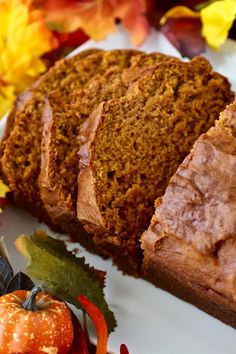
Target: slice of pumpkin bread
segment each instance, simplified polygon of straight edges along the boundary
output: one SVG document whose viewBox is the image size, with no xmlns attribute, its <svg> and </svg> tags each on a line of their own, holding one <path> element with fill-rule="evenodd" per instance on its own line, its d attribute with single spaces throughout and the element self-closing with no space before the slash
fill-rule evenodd
<svg viewBox="0 0 236 354">
<path fill-rule="evenodd" d="M 195 142 L 192 150 L 172 177 L 164 195 L 156 200 L 156 209 L 148 229 L 142 236 L 142 246 L 144 250 L 144 259 L 143 268 L 145 277 L 156 285 L 193 304 L 226 323 L 236 328 L 236 189 L 236 101 L 226 108 L 215 125 Z"/>
<path fill-rule="evenodd" d="M 54 222 L 63 224 L 67 232 L 72 226 L 72 222 L 74 222 L 74 233 L 79 233 L 76 229 L 78 222 L 76 214 L 77 186 L 77 181 L 79 170 L 78 157 L 78 153 L 80 146 L 80 142 L 77 138 L 81 124 L 87 119 L 92 111 L 100 103 L 109 99 L 122 97 L 126 93 L 131 80 L 134 80 L 147 66 L 152 65 L 163 60 L 169 60 L 168 56 L 158 53 L 153 53 L 150 55 L 141 54 L 133 55 L 133 52 L 126 52 L 127 57 L 122 63 L 108 67 L 104 74 L 97 74 L 81 89 L 76 92 L 74 99 L 74 103 L 70 105 L 65 105 L 56 94 L 49 96 L 46 102 L 43 117 L 44 122 L 42 146 L 42 152 L 40 182 L 41 198 L 49 214 Z"/>
<path fill-rule="evenodd" d="M 72 78 L 82 76 L 83 79 L 87 74 L 83 76 L 84 66 L 84 60 L 91 56 L 94 57 L 103 51 L 93 49 L 82 52 L 71 58 L 59 61 L 28 90 L 20 97 L 16 105 L 15 110 L 10 117 L 10 122 L 7 126 L 4 139 L 2 143 L 3 148 L 1 161 L 4 178 L 8 184 L 12 192 L 15 203 L 27 208 L 30 212 L 46 222 L 50 223 L 50 219 L 42 205 L 39 195 L 38 182 L 38 176 L 40 168 L 41 138 L 42 129 L 41 118 L 41 112 L 43 104 L 44 95 L 56 89 L 60 90 L 61 97 L 67 99 L 70 95 L 75 85 Z"/>
<path fill-rule="evenodd" d="M 31 96 L 25 103 L 24 107 L 17 115 L 16 113 L 14 128 L 7 140 L 2 159 L 2 167 L 10 188 L 13 193 L 16 203 L 24 206 L 48 223 L 50 220 L 41 202 L 38 181 L 38 177 L 40 172 L 41 154 L 42 125 L 41 118 L 45 95 L 57 89 L 63 102 L 70 102 L 73 94 L 77 89 L 81 87 L 94 75 L 99 72 L 104 72 L 107 67 L 115 62 L 124 61 L 127 56 L 126 51 L 116 51 L 106 52 L 95 50 L 83 52 L 74 57 L 60 62 L 45 75 L 40 80 L 38 84 L 34 85 Z M 134 52 L 137 53 L 136 51 L 129 51 L 129 55 Z"/>
<path fill-rule="evenodd" d="M 80 171 L 78 181 L 77 215 L 87 231 L 94 235 L 94 241 L 99 245 L 110 252 L 115 262 L 127 273 L 138 273 L 142 258 L 140 246 L 140 237 L 142 233 L 148 226 L 154 210 L 154 200 L 163 193 L 168 184 L 169 180 L 191 148 L 194 142 L 201 133 L 207 131 L 228 103 L 232 101 L 234 97 L 227 79 L 219 74 L 212 71 L 212 67 L 206 59 L 199 57 L 187 63 L 174 59 L 159 64 L 137 81 L 126 95 L 119 99 L 113 99 L 100 105 L 97 109 L 83 125 L 80 134 L 84 144 L 80 150 Z"/>
</svg>

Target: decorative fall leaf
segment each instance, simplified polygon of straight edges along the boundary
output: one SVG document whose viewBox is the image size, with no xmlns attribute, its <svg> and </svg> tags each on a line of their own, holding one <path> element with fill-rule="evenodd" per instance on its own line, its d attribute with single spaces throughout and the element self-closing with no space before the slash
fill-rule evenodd
<svg viewBox="0 0 236 354">
<path fill-rule="evenodd" d="M 121 1 L 117 1 L 115 16 L 121 20 L 124 26 L 128 29 L 131 34 L 132 41 L 137 46 L 143 43 L 147 36 L 150 30 L 150 26 L 147 19 L 145 15 L 146 8 L 146 4 L 145 0 L 125 0 Z M 123 1 L 123 6 L 121 5 Z"/>
<path fill-rule="evenodd" d="M 99 309 L 103 314 L 106 320 L 109 332 L 113 330 L 117 324 L 113 314 L 109 308 L 104 297 L 103 289 L 101 286 L 101 280 L 102 276 L 97 281 L 98 271 L 95 272 L 94 268 L 85 263 L 85 258 L 75 257 L 72 253 L 67 251 L 64 244 L 50 237 L 43 231 L 36 231 L 33 236 L 21 235 L 16 241 L 16 246 L 20 253 L 28 259 L 27 271 L 31 276 L 43 281 L 43 288 L 48 292 L 78 307 L 77 295 L 78 293 L 88 297 Z"/>
<path fill-rule="evenodd" d="M 3 211 L 3 210 L 7 204 L 7 199 L 5 198 L 0 198 L 0 213 L 4 212 Z"/>
<path fill-rule="evenodd" d="M 74 338 L 73 342 L 72 347 L 69 354 L 89 354 L 88 347 L 87 338 L 81 325 L 78 319 L 71 310 L 72 322 L 73 322 L 74 334 Z"/>
<path fill-rule="evenodd" d="M 8 1 L 0 0 L 0 79 L 0 117 L 11 107 L 16 95 L 22 91 L 41 73 L 47 69 L 44 62 L 40 59 L 41 55 L 50 50 L 55 44 L 51 32 L 46 28 L 43 20 L 39 15 L 39 11 L 30 13 L 29 9 L 23 0 L 10 0 Z"/>
<path fill-rule="evenodd" d="M 161 25 L 164 25 L 169 18 L 175 19 L 184 18 L 195 18 L 199 19 L 200 18 L 200 14 L 199 13 L 192 10 L 185 6 L 177 6 L 173 8 L 172 8 L 168 11 L 165 14 L 161 19 L 160 22 Z"/>
<path fill-rule="evenodd" d="M 199 13 L 195 12 L 184 6 L 178 6 L 169 10 L 162 18 L 159 22 L 162 24 L 161 31 L 167 38 L 177 49 L 182 55 L 191 58 L 204 52 L 205 48 L 205 41 L 203 37 L 201 32 L 202 26 Z"/>
<path fill-rule="evenodd" d="M 79 46 L 88 40 L 89 38 L 83 31 L 79 29 L 71 33 L 61 33 L 56 31 L 52 31 L 54 38 L 56 38 L 58 43 L 58 47 L 47 53 L 43 56 L 43 59 L 48 62 L 48 66 L 52 66 L 57 60 L 61 59 L 71 52 L 71 51 Z"/>
<path fill-rule="evenodd" d="M 138 45 L 142 43 L 148 34 L 150 26 L 145 15 L 147 5 L 145 0 L 89 0 L 79 1 L 73 0 L 69 1 L 65 0 L 56 1 L 52 0 L 47 0 L 43 1 L 39 1 L 40 5 L 45 9 L 46 19 L 49 28 L 62 32 L 72 32 L 80 28 L 90 37 L 96 40 L 100 40 L 106 37 L 110 33 L 115 31 L 117 19 L 121 20 L 124 26 L 129 30 L 134 44 Z M 33 1 L 33 5 L 38 5 L 38 1 Z"/>
<path fill-rule="evenodd" d="M 4 237 L 3 235 L 0 239 L 0 296 L 14 291 L 17 290 L 31 290 L 34 285 L 34 284 L 30 278 L 25 274 L 21 272 L 19 272 L 14 275 L 13 269 L 11 265 L 9 254 L 6 245 L 4 241 Z"/>
<path fill-rule="evenodd" d="M 229 30 L 232 26 L 236 16 L 236 0 L 220 0 L 222 1 L 217 1 L 202 9 L 201 12 L 201 18 L 203 25 L 202 33 L 205 38 L 207 42 L 211 47 L 215 49 L 219 49 L 222 44 L 224 43 L 227 38 Z"/>
<path fill-rule="evenodd" d="M 129 354 L 129 353 L 128 349 L 125 344 L 121 344 L 120 349 L 120 354 Z"/>
</svg>

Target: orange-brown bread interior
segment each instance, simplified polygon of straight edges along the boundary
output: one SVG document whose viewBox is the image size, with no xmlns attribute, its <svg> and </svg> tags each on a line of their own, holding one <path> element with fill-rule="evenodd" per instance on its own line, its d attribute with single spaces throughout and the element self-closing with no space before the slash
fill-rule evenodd
<svg viewBox="0 0 236 354">
<path fill-rule="evenodd" d="M 78 217 L 84 224 L 87 231 L 95 233 L 96 243 L 114 247 L 118 249 L 112 256 L 118 264 L 122 258 L 127 258 L 126 272 L 133 272 L 138 269 L 142 258 L 140 252 L 140 236 L 148 225 L 154 210 L 154 199 L 163 194 L 168 184 L 169 180 L 191 148 L 194 142 L 201 133 L 207 131 L 224 108 L 226 104 L 232 101 L 234 96 L 230 89 L 228 81 L 217 73 L 213 73 L 210 64 L 203 58 L 197 58 L 188 63 L 184 63 L 174 59 L 166 63 L 162 63 L 138 80 L 128 94 L 120 99 L 114 99 L 103 104 L 95 115 L 91 118 L 90 131 L 88 126 L 81 130 L 81 134 L 85 142 L 80 151 L 81 161 L 81 170 L 78 182 Z M 86 175 L 91 180 L 87 185 Z M 97 127 L 94 133 L 94 123 Z"/>
<path fill-rule="evenodd" d="M 95 75 L 84 87 L 76 91 L 73 98 L 73 102 L 67 105 L 62 101 L 57 93 L 48 97 L 44 114 L 43 144 L 41 165 L 40 182 L 41 197 L 49 214 L 54 221 L 60 223 L 76 218 L 77 184 L 77 179 L 79 171 L 78 157 L 78 153 L 81 143 L 78 138 L 79 130 L 81 125 L 89 116 L 92 111 L 100 102 L 115 98 L 122 97 L 127 92 L 130 82 L 135 80 L 146 67 L 168 59 L 168 56 L 158 53 L 153 53 L 149 55 L 139 54 L 133 51 L 125 51 L 117 53 L 110 52 L 110 60 L 106 59 L 106 62 L 107 68 L 104 73 Z M 116 65 L 110 65 L 115 53 L 117 60 Z"/>
</svg>

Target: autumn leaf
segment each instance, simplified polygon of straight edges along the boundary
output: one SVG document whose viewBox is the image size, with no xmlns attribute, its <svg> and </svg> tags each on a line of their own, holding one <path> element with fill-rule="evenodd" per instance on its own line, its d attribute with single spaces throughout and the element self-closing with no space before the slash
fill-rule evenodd
<svg viewBox="0 0 236 354">
<path fill-rule="evenodd" d="M 199 11 L 194 11 L 185 6 L 177 6 L 171 9 L 164 15 L 160 21 L 162 26 L 161 30 L 171 42 L 181 53 L 186 55 L 190 58 L 203 52 L 205 47 L 204 39 L 212 48 L 217 49 L 224 43 L 228 36 L 229 31 L 233 24 L 236 16 L 236 0 L 220 0 L 222 1 L 206 2 L 197 6 Z"/>
<path fill-rule="evenodd" d="M 164 25 L 169 18 L 175 19 L 186 18 L 190 18 L 195 19 L 195 18 L 199 19 L 200 18 L 200 14 L 199 13 L 192 10 L 185 6 L 176 6 L 167 11 L 163 17 L 161 18 L 160 23 L 162 25 Z"/>
<path fill-rule="evenodd" d="M 88 347 L 87 338 L 85 333 L 78 319 L 71 310 L 72 321 L 73 323 L 74 334 L 74 338 L 73 340 L 72 347 L 70 350 L 69 354 L 89 354 Z"/>
<path fill-rule="evenodd" d="M 40 1 L 45 11 L 47 24 L 52 29 L 61 32 L 72 32 L 80 28 L 90 37 L 96 40 L 100 40 L 116 30 L 116 21 L 117 19 L 121 20 L 123 24 L 129 31 L 134 44 L 139 45 L 144 41 L 148 34 L 150 26 L 145 15 L 146 9 L 146 0 L 87 0 L 78 2 L 74 0 L 69 1 L 65 0 L 56 1 L 50 0 Z"/>
<path fill-rule="evenodd" d="M 120 349 L 120 354 L 129 354 L 129 353 L 128 349 L 125 344 L 121 344 Z"/>
<path fill-rule="evenodd" d="M 200 14 L 184 6 L 178 6 L 171 9 L 164 15 L 160 21 L 161 26 L 160 30 L 182 55 L 191 58 L 200 54 L 205 51 L 205 40 L 202 35 L 202 26 L 200 16 Z"/>
<path fill-rule="evenodd" d="M 147 19 L 145 15 L 146 7 L 145 0 L 134 0 L 126 1 L 128 0 L 123 0 L 123 6 L 122 6 L 122 1 L 118 1 L 118 5 L 116 9 L 115 16 L 121 20 L 124 26 L 128 29 L 131 34 L 132 41 L 137 46 L 143 43 L 147 36 L 149 32 L 150 26 Z"/>
<path fill-rule="evenodd" d="M 43 58 L 48 64 L 47 67 L 54 65 L 54 63 L 60 59 L 64 58 L 67 55 L 74 49 L 81 45 L 89 39 L 89 37 L 81 30 L 79 29 L 71 33 L 63 33 L 55 31 L 52 31 L 54 38 L 56 38 L 58 42 L 58 46 L 54 49 L 44 55 Z"/>
<path fill-rule="evenodd" d="M 0 0 L 0 79 L 0 117 L 11 107 L 17 94 L 27 88 L 38 75 L 46 70 L 46 66 L 40 57 L 52 48 L 56 44 L 51 33 L 46 27 L 43 19 L 38 11 L 31 13 L 28 7 L 23 0 L 10 0 L 8 1 Z"/>
<path fill-rule="evenodd" d="M 201 18 L 203 25 L 202 33 L 206 40 L 209 45 L 210 46 L 215 49 L 219 49 L 222 44 L 224 43 L 228 36 L 228 33 L 233 24 L 236 17 L 236 0 L 220 0 L 222 1 L 217 1 L 202 9 L 201 12 Z"/>
<path fill-rule="evenodd" d="M 101 279 L 97 280 L 98 274 L 93 268 L 86 264 L 84 258 L 75 257 L 72 253 L 67 251 L 65 246 L 60 242 L 52 238 L 42 231 L 36 231 L 33 236 L 21 235 L 16 241 L 16 246 L 20 253 L 28 259 L 27 271 L 31 276 L 43 281 L 43 288 L 48 292 L 78 307 L 77 295 L 80 294 L 85 296 L 96 305 L 103 314 L 106 321 L 109 332 L 115 328 L 116 322 L 113 314 L 109 308 L 106 302 L 101 284 Z"/>
</svg>

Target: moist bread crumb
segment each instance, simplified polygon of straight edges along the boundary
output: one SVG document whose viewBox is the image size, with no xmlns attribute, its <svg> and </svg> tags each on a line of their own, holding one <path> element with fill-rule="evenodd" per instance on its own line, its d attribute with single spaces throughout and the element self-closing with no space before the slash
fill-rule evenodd
<svg viewBox="0 0 236 354">
<path fill-rule="evenodd" d="M 98 108 L 82 126 L 80 139 L 84 144 L 80 150 L 80 171 L 78 181 L 77 215 L 87 231 L 94 235 L 95 243 L 109 250 L 114 260 L 126 272 L 139 274 L 142 258 L 140 247 L 140 236 L 148 225 L 154 210 L 154 199 L 163 194 L 168 184 L 169 180 L 191 148 L 193 143 L 201 133 L 207 131 L 224 108 L 227 102 L 232 102 L 234 96 L 226 79 L 217 73 L 213 73 L 210 64 L 206 59 L 199 57 L 188 63 L 173 59 L 165 63 L 161 63 L 147 72 L 136 82 L 125 96 L 119 99 L 114 99 L 101 104 Z"/>
<path fill-rule="evenodd" d="M 88 118 L 90 114 L 97 105 L 103 101 L 113 98 L 118 98 L 125 95 L 131 82 L 135 80 L 148 67 L 164 60 L 166 61 L 171 58 L 161 53 L 154 53 L 147 55 L 130 50 L 114 53 L 118 59 L 116 65 L 110 65 L 108 60 L 106 61 L 108 65 L 104 72 L 93 76 L 82 88 L 75 91 L 72 103 L 66 105 L 60 98 L 56 92 L 48 96 L 43 111 L 43 131 L 41 161 L 40 184 L 40 192 L 41 198 L 50 216 L 55 223 L 63 224 L 71 222 L 78 222 L 76 213 L 77 191 L 77 179 L 79 171 L 78 157 L 78 153 L 80 146 L 80 142 L 77 138 L 81 124 Z M 115 56 L 112 51 L 110 57 Z"/>
</svg>

